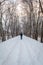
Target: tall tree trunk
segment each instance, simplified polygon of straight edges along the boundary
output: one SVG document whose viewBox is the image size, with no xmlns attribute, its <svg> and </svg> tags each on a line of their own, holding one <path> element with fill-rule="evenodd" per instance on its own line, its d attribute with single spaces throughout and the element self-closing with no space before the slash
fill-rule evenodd
<svg viewBox="0 0 43 65">
<path fill-rule="evenodd" d="M 32 18 L 31 14 L 32 14 L 30 11 L 30 24 L 29 28 L 30 26 L 29 37 L 31 37 L 31 21 L 32 23 L 31 16 Z"/>
<path fill-rule="evenodd" d="M 41 33 L 41 41 L 43 44 L 43 22 L 42 20 L 42 24 Z"/>
<path fill-rule="evenodd" d="M 36 31 L 35 38 L 37 41 L 38 37 L 38 20 L 36 26 Z"/>
<path fill-rule="evenodd" d="M 0 34 L 2 38 L 2 15 L 1 6 L 1 2 L 0 5 Z"/>
<path fill-rule="evenodd" d="M 43 20 L 42 22 L 41 33 L 41 42 L 43 42 Z M 42 5 L 40 0 L 39 1 L 39 6 L 42 14 L 43 16 L 43 10 Z"/>
<path fill-rule="evenodd" d="M 3 31 L 2 36 L 2 42 L 6 40 L 5 33 L 5 31 Z"/>
</svg>

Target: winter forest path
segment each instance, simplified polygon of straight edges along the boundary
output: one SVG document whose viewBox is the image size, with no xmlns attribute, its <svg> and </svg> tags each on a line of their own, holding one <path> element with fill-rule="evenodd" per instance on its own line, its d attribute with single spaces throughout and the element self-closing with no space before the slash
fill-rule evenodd
<svg viewBox="0 0 43 65">
<path fill-rule="evenodd" d="M 43 45 L 37 41 L 23 35 L 23 39 L 21 41 L 20 36 L 18 36 L 14 38 L 8 40 L 0 44 L 0 65 L 43 65 Z"/>
</svg>

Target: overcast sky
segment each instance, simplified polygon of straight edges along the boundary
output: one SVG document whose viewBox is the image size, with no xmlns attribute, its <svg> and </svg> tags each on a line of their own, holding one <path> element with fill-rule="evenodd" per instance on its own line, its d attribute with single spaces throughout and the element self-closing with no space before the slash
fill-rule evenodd
<svg viewBox="0 0 43 65">
<path fill-rule="evenodd" d="M 10 0 L 15 2 L 17 0 Z"/>
</svg>

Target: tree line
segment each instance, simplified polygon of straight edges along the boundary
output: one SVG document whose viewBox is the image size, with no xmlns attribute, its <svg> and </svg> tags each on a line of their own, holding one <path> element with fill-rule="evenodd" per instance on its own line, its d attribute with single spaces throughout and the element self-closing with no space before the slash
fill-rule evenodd
<svg viewBox="0 0 43 65">
<path fill-rule="evenodd" d="M 26 10 L 26 17 L 25 14 L 23 16 L 22 14 L 22 10 L 21 13 L 20 12 L 21 16 L 16 14 L 18 13 L 19 15 L 18 9 L 17 11 L 17 6 L 20 4 L 16 3 L 18 4 L 15 3 L 14 5 L 14 3 L 9 1 L 9 3 L 8 3 L 6 8 L 5 9 L 4 11 L 3 6 L 5 6 L 6 0 L 2 0 L 4 1 L 0 2 L 0 36 L 2 37 L 2 41 L 5 41 L 6 39 L 6 35 L 8 40 L 9 38 L 11 37 L 9 36 L 14 37 L 20 34 L 20 32 L 24 32 L 22 33 L 25 34 L 25 35 L 30 37 L 36 40 L 38 40 L 39 37 L 40 39 L 40 41 L 43 42 L 43 11 L 42 2 L 39 0 L 38 0 L 39 6 L 37 10 L 38 10 L 38 12 L 34 12 L 34 5 L 32 0 L 22 0 L 23 5 L 22 8 L 25 12 Z M 2 19 L 4 21 L 4 25 L 2 21 Z M 37 4 L 37 1 L 36 2 Z M 24 7 L 23 8 L 23 6 L 24 6 Z M 5 17 L 5 18 L 4 19 L 4 17 Z M 21 23 L 20 24 L 20 22 L 21 22 Z"/>
</svg>

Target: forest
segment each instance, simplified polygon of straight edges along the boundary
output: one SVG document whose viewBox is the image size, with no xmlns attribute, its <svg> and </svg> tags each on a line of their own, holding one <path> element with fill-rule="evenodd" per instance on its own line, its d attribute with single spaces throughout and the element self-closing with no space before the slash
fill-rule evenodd
<svg viewBox="0 0 43 65">
<path fill-rule="evenodd" d="M 0 0 L 0 38 L 2 41 L 2 42 L 13 37 L 20 35 L 21 32 L 25 35 L 29 37 L 39 41 L 43 43 L 43 0 Z"/>
</svg>

